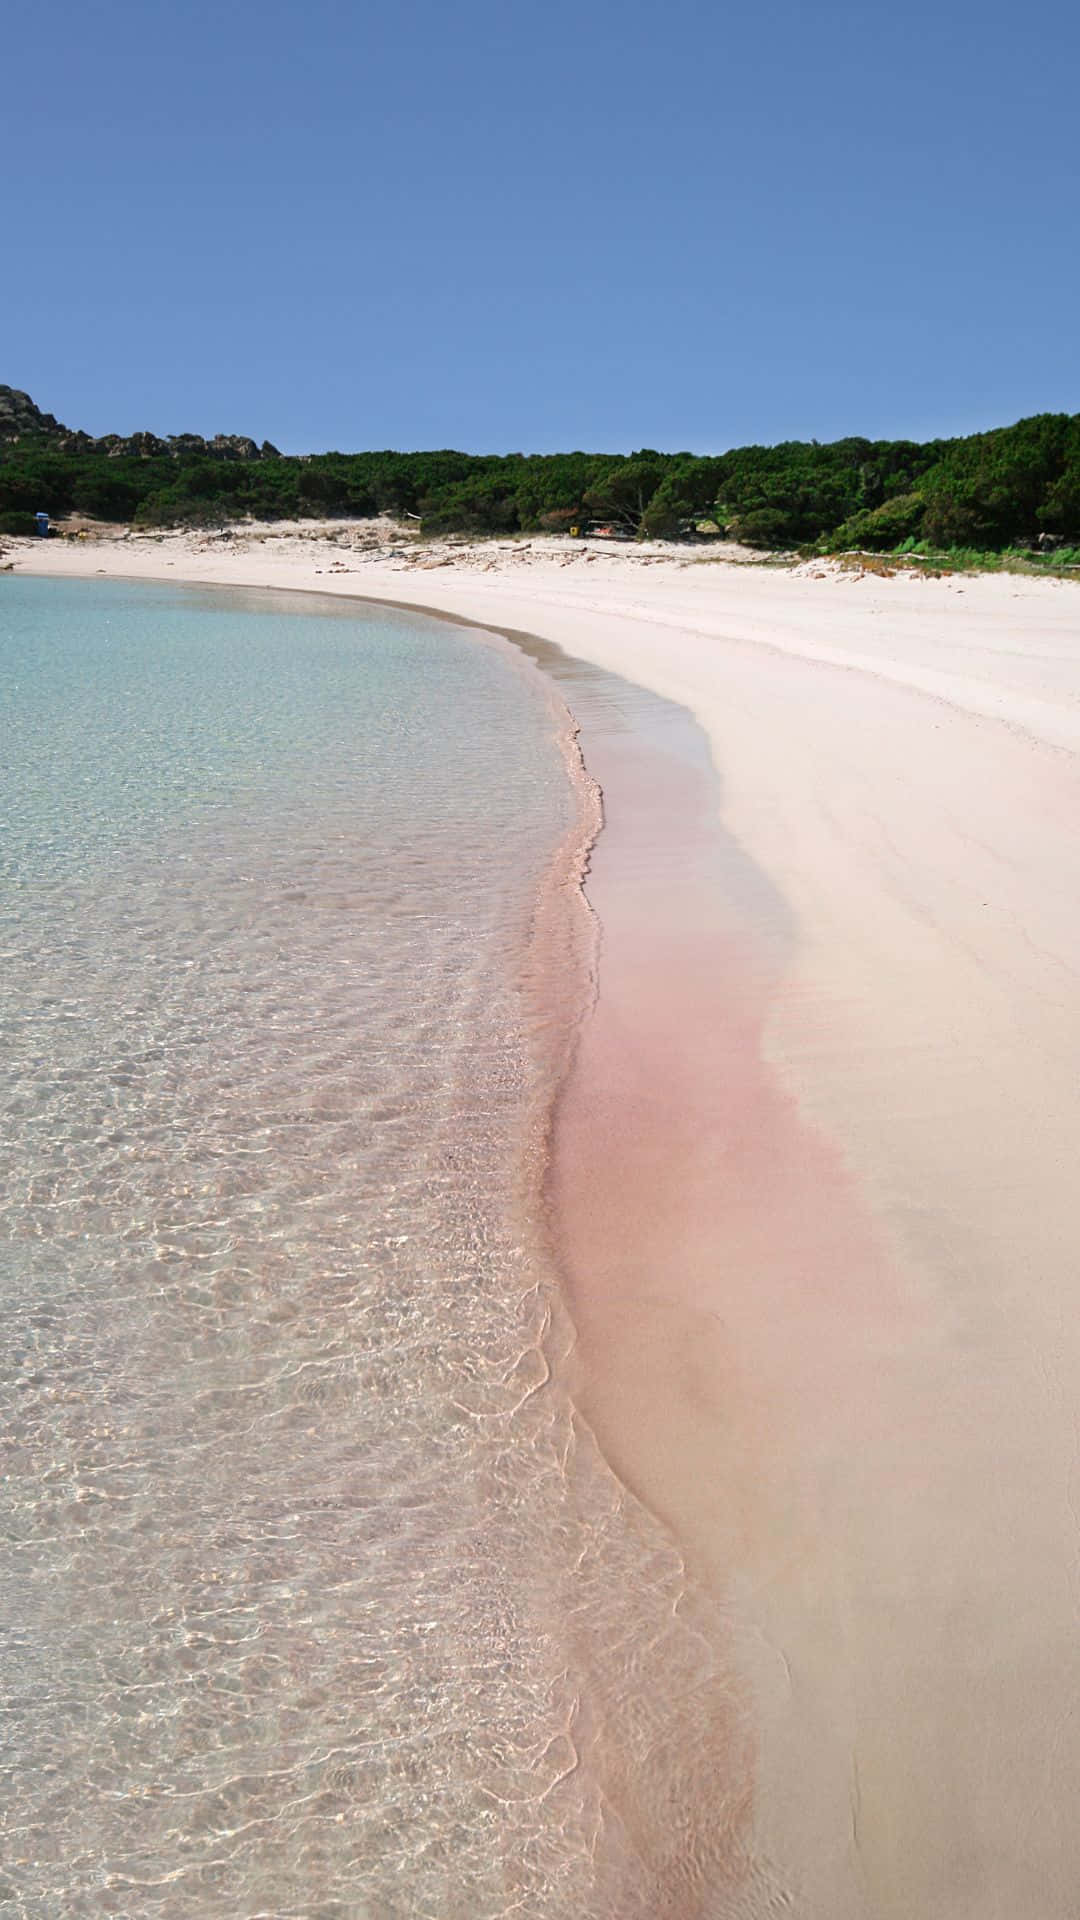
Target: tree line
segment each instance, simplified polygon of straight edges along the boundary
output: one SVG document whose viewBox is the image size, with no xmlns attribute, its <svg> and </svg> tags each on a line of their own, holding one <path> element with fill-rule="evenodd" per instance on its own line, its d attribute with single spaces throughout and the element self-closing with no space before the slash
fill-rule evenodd
<svg viewBox="0 0 1080 1920">
<path fill-rule="evenodd" d="M 992 551 L 1039 543 L 1080 543 L 1080 415 L 1042 414 L 983 434 L 924 443 L 857 439 L 742 447 L 714 457 L 643 449 L 633 454 L 471 455 L 451 450 L 284 456 L 268 445 L 242 457 L 200 442 L 190 451 L 175 441 L 166 452 L 149 434 L 129 441 L 56 445 L 56 433 L 25 433 L 0 445 L 0 532 L 29 532 L 37 510 L 145 526 L 221 525 L 250 516 L 262 519 L 409 516 L 424 533 L 504 534 L 607 529 L 627 537 L 699 538 L 718 533 L 760 549 L 857 547 L 885 552 L 919 545 Z"/>
</svg>

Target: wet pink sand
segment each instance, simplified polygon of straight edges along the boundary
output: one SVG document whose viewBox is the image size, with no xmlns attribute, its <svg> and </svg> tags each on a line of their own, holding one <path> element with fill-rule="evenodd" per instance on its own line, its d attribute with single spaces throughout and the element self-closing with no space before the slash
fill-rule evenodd
<svg viewBox="0 0 1080 1920">
<path fill-rule="evenodd" d="M 723 784 L 686 713 L 544 651 L 581 723 L 588 768 L 604 789 L 606 825 L 594 853 L 587 894 L 600 922 L 599 995 L 558 1108 L 551 1190 L 559 1254 L 577 1337 L 572 1389 L 610 1464 L 685 1551 L 689 1578 L 722 1607 L 722 1647 L 743 1740 L 713 1754 L 716 1803 L 743 1796 L 703 1902 L 672 1906 L 672 1913 L 971 1916 L 1070 1913 L 1062 1810 L 1080 1776 L 1068 1715 L 1045 1718 L 1053 1687 L 1076 1601 L 1045 1459 L 1053 1456 L 1042 1417 L 1017 1430 L 1024 1371 L 958 1319 L 933 1262 L 915 1257 L 834 1140 L 797 1099 L 774 1056 L 778 1018 L 792 1052 L 823 1046 L 828 1012 L 798 978 L 798 931 L 789 904 L 725 829 Z M 1032 1809 L 1025 1832 L 993 1831 L 999 1806 L 1019 1798 Z M 708 1828 L 710 1790 L 684 1817 Z M 1051 1416 L 1065 1381 L 1048 1377 Z"/>
</svg>

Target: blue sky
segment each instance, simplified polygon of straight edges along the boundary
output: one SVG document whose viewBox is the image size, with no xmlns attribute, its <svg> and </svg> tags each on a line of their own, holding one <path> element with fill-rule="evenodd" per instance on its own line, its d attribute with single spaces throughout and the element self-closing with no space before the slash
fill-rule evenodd
<svg viewBox="0 0 1080 1920">
<path fill-rule="evenodd" d="M 167 8 L 124 0 L 54 0 L 10 12 L 5 24 L 5 292 L 0 308 L 0 377 L 88 431 L 245 431 L 289 449 L 456 446 L 472 450 L 695 448 L 848 433 L 925 436 L 974 430 L 1041 410 L 1080 410 L 1080 143 L 1076 92 L 1080 7 L 1055 0 L 1032 7 L 912 0 L 903 8 L 790 0 L 522 5 L 515 0 L 371 5 L 365 0 L 192 0 Z"/>
</svg>

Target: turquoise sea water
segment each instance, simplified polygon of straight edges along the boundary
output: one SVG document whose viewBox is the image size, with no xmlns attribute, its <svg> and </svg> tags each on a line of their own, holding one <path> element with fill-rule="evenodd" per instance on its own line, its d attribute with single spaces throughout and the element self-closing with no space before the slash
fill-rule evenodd
<svg viewBox="0 0 1080 1920">
<path fill-rule="evenodd" d="M 521 1549 L 556 1519 L 558 1466 L 548 1412 L 514 1418 L 545 1374 L 536 1281 L 518 1214 L 545 1098 L 544 1023 L 526 1012 L 522 983 L 545 877 L 578 817 L 553 696 L 513 655 L 433 620 L 271 597 L 14 579 L 0 603 L 2 906 L 0 910 L 0 1235 L 4 1340 L 0 1894 L 25 1914 L 497 1914 L 541 1874 L 552 1913 L 588 1885 L 580 1807 L 566 1801 L 553 1828 L 539 1797 L 566 1770 L 566 1669 Z"/>
</svg>

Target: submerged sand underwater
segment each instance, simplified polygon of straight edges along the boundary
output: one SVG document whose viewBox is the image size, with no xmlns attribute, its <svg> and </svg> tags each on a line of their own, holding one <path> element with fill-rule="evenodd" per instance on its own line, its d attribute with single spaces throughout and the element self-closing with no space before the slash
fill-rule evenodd
<svg viewBox="0 0 1080 1920">
<path fill-rule="evenodd" d="M 4 1252 L 3 1895 L 19 1912 L 493 1914 L 524 1898 L 559 1916 L 638 1899 L 618 1858 L 598 1895 L 596 1790 L 578 1760 L 590 1648 L 602 1647 L 640 1576 L 617 1485 L 576 1436 L 566 1396 L 547 1391 L 551 1281 L 536 1248 L 534 1195 L 551 1091 L 577 1005 L 588 1003 L 589 930 L 572 863 L 589 828 L 562 707 L 520 658 L 435 622 L 273 599 L 29 582 L 5 598 L 8 870 L 2 941 Z M 538 939 L 563 966 L 553 1003 L 537 996 Z M 665 1606 L 675 1556 L 650 1543 Z"/>
</svg>

